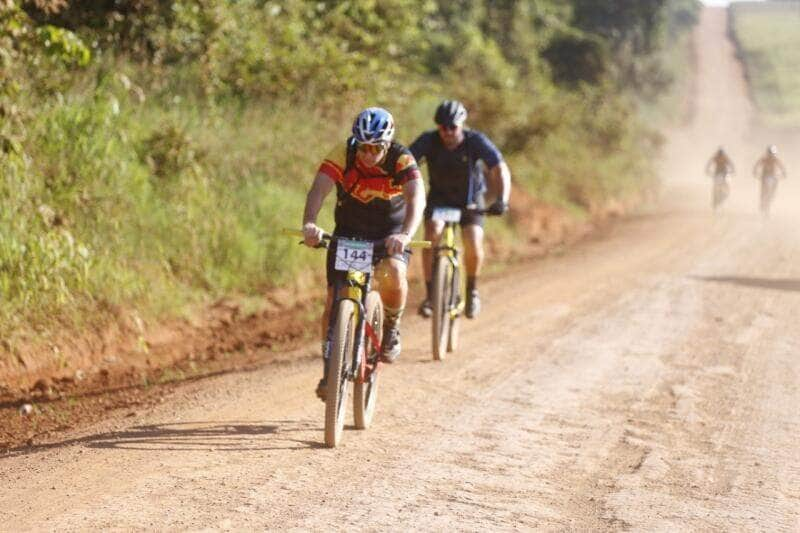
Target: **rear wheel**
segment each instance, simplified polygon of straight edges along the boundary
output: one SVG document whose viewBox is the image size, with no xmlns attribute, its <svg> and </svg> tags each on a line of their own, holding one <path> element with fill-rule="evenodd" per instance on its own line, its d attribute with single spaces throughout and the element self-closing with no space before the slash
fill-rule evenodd
<svg viewBox="0 0 800 533">
<path fill-rule="evenodd" d="M 325 422 L 325 444 L 329 447 L 335 447 L 340 442 L 343 430 L 348 390 L 348 367 L 354 344 L 356 321 L 356 307 L 353 301 L 343 299 L 339 304 L 328 365 Z"/>
<path fill-rule="evenodd" d="M 354 383 L 354 421 L 356 429 L 367 429 L 371 424 L 377 403 L 378 381 L 378 373 L 373 366 L 373 370 L 365 374 L 363 383 Z M 383 305 L 379 294 L 373 291 L 368 294 L 366 302 L 366 321 L 371 325 L 380 345 L 382 341 L 383 321 Z M 376 364 L 379 356 L 378 350 L 380 346 L 375 346 L 369 336 L 365 336 L 365 358 L 362 365 L 369 361 L 372 365 Z"/>
<path fill-rule="evenodd" d="M 451 322 L 450 318 L 450 307 L 453 270 L 453 266 L 447 257 L 438 256 L 434 266 L 434 273 L 432 289 L 432 306 L 433 310 L 432 321 L 432 347 L 434 360 L 441 360 L 445 358 Z"/>
</svg>

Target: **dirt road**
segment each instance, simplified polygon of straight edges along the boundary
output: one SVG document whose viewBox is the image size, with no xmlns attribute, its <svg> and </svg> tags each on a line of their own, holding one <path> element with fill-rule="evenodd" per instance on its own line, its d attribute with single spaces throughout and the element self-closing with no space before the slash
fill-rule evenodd
<svg viewBox="0 0 800 533">
<path fill-rule="evenodd" d="M 430 362 L 428 324 L 412 316 L 406 323 L 403 360 L 384 372 L 375 427 L 365 432 L 347 431 L 340 449 L 321 449 L 323 405 L 311 396 L 320 368 L 299 356 L 296 363 L 189 384 L 154 410 L 100 425 L 44 447 L 0 457 L 0 530 L 189 529 L 193 530 L 292 529 L 443 530 L 447 529 L 648 530 L 800 530 L 800 335 L 796 324 L 800 313 L 800 214 L 791 205 L 800 199 L 800 187 L 783 184 L 773 218 L 766 222 L 755 214 L 756 188 L 744 171 L 768 141 L 755 135 L 742 74 L 724 37 L 725 11 L 706 10 L 699 31 L 695 121 L 672 135 L 664 166 L 664 202 L 659 208 L 618 225 L 609 235 L 533 265 L 522 266 L 483 287 L 486 311 L 478 320 L 464 324 L 461 353 L 442 364 Z M 742 170 L 726 212 L 714 217 L 709 213 L 707 184 L 698 170 L 720 142 L 731 147 Z"/>
</svg>

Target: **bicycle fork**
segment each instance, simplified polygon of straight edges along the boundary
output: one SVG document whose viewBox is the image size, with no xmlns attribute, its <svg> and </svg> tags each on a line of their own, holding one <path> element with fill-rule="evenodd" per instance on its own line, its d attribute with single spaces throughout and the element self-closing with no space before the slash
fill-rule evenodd
<svg viewBox="0 0 800 533">
<path fill-rule="evenodd" d="M 346 374 L 347 379 L 353 380 L 359 377 L 358 370 L 361 366 L 361 359 L 365 334 L 365 321 L 366 311 L 363 300 L 363 295 L 369 291 L 369 281 L 367 275 L 361 272 L 349 271 L 346 280 L 346 284 L 337 289 L 331 312 L 329 317 L 325 345 L 323 350 L 324 368 L 324 379 L 328 379 L 328 366 L 333 340 L 333 332 L 338 319 L 339 303 L 345 300 L 351 300 L 355 305 L 354 315 L 355 335 L 353 345 L 354 349 L 351 365 Z"/>
<path fill-rule="evenodd" d="M 460 264 L 457 249 L 453 246 L 446 246 L 436 247 L 437 257 L 446 259 L 452 266 L 452 278 L 448 281 L 451 285 L 451 300 L 448 304 L 451 318 L 455 318 L 461 314 L 465 307 L 465 303 L 464 299 L 460 297 L 461 293 L 460 280 Z"/>
</svg>

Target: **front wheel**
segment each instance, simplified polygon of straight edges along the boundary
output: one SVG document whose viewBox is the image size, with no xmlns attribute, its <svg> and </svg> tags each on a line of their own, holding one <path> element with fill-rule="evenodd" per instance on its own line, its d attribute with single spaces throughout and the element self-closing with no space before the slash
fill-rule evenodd
<svg viewBox="0 0 800 533">
<path fill-rule="evenodd" d="M 460 297 L 461 293 L 460 268 L 454 268 L 451 284 L 450 298 L 451 306 L 451 317 L 450 321 L 447 347 L 447 351 L 452 353 L 458 349 L 460 328 L 460 313 L 456 311 L 463 308 L 460 305 L 461 301 Z"/>
<path fill-rule="evenodd" d="M 357 309 L 355 303 L 350 300 L 341 300 L 338 305 L 330 355 L 328 362 L 327 385 L 325 417 L 325 443 L 327 447 L 336 447 L 340 441 L 343 430 L 348 392 L 348 367 L 353 351 L 357 318 Z"/>
<path fill-rule="evenodd" d="M 761 197 L 760 208 L 763 215 L 768 216 L 771 208 L 777 184 L 777 180 L 774 178 L 762 178 L 761 189 Z"/>
<path fill-rule="evenodd" d="M 445 359 L 450 329 L 451 320 L 450 307 L 452 286 L 453 266 L 447 257 L 438 256 L 434 265 L 434 274 L 432 288 L 432 343 L 433 359 L 439 361 Z"/>
<path fill-rule="evenodd" d="M 718 209 L 721 204 L 726 200 L 729 194 L 729 186 L 727 182 L 724 178 L 717 178 L 714 184 L 713 193 L 712 206 L 714 210 Z"/>
<path fill-rule="evenodd" d="M 354 420 L 356 429 L 366 429 L 371 425 L 376 407 L 378 387 L 378 373 L 375 367 L 380 355 L 378 351 L 382 342 L 383 320 L 383 305 L 379 294 L 373 291 L 368 294 L 366 301 L 366 320 L 371 326 L 378 340 L 378 346 L 374 345 L 371 339 L 365 335 L 365 349 L 362 364 L 366 365 L 368 361 L 372 365 L 372 370 L 365 373 L 363 382 L 356 382 L 354 386 Z"/>
</svg>

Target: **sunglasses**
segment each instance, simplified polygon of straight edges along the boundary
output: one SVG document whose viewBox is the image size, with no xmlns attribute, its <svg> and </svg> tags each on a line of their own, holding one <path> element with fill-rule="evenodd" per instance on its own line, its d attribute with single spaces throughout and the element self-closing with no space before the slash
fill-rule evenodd
<svg viewBox="0 0 800 533">
<path fill-rule="evenodd" d="M 461 126 L 457 125 L 439 125 L 439 128 L 444 131 L 455 131 Z"/>
<path fill-rule="evenodd" d="M 358 145 L 358 151 L 368 154 L 375 155 L 379 154 L 384 151 L 387 147 L 387 143 L 372 144 L 362 143 Z"/>
</svg>

